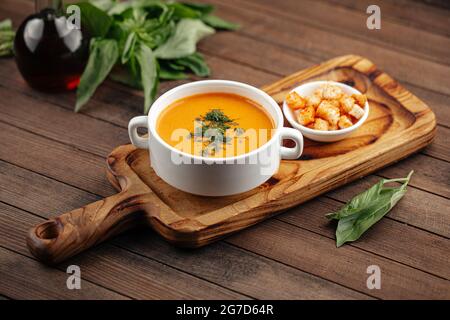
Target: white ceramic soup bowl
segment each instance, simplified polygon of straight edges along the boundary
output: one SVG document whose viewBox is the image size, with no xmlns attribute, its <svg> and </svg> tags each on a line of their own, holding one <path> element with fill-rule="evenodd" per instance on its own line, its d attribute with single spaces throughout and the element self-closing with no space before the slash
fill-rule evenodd
<svg viewBox="0 0 450 320">
<path fill-rule="evenodd" d="M 317 130 L 306 127 L 298 123 L 296 119 L 297 117 L 298 110 L 292 110 L 284 100 L 283 107 L 283 111 L 286 118 L 291 125 L 302 133 L 306 137 L 312 140 L 323 142 L 333 142 L 341 140 L 347 137 L 363 124 L 369 116 L 369 105 L 367 101 L 364 108 L 364 114 L 356 123 L 349 127 L 344 129 L 325 131 Z M 342 83 L 331 81 L 315 81 L 306 83 L 297 87 L 292 90 L 304 97 L 311 96 L 315 90 L 326 84 L 334 85 L 342 89 L 343 92 L 350 95 L 355 94 L 361 94 L 360 91 L 352 87 Z"/>
<path fill-rule="evenodd" d="M 172 186 L 188 193 L 207 196 L 223 196 L 241 193 L 253 189 L 268 180 L 278 170 L 281 159 L 298 159 L 303 152 L 303 138 L 300 132 L 294 129 L 283 127 L 283 115 L 277 103 L 267 94 L 263 91 L 247 84 L 232 81 L 220 80 L 206 80 L 189 83 L 179 86 L 167 92 L 158 98 L 151 107 L 148 116 L 139 116 L 131 119 L 128 128 L 130 139 L 133 145 L 138 148 L 149 149 L 151 166 L 160 178 Z M 204 157 L 182 152 L 165 142 L 158 134 L 156 125 L 161 112 L 174 102 L 180 99 L 197 94 L 214 93 L 214 92 L 236 94 L 252 100 L 262 106 L 273 119 L 274 127 L 271 139 L 260 147 L 248 153 L 232 157 L 220 158 Z M 295 141 L 295 147 L 289 148 L 281 146 L 283 139 L 289 139 Z M 140 136 L 137 130 L 140 128 L 148 128 L 148 137 Z"/>
</svg>

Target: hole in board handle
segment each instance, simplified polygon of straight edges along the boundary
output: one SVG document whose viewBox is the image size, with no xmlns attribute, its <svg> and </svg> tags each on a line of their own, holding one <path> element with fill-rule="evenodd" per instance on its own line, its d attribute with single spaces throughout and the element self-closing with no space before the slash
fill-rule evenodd
<svg viewBox="0 0 450 320">
<path fill-rule="evenodd" d="M 61 225 L 55 220 L 50 220 L 48 221 L 43 223 L 36 228 L 36 236 L 41 239 L 49 240 L 57 238 L 59 234 L 61 229 Z"/>
</svg>

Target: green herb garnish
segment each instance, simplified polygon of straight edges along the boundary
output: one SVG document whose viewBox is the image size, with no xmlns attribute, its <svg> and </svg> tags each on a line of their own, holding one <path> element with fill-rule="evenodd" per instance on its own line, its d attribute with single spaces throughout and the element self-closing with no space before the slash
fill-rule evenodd
<svg viewBox="0 0 450 320">
<path fill-rule="evenodd" d="M 217 125 L 224 125 L 228 123 L 233 123 L 233 120 L 231 119 L 226 115 L 219 109 L 213 109 L 207 113 L 204 117 L 202 117 L 204 121 L 208 121 L 212 124 Z"/>
<path fill-rule="evenodd" d="M 383 179 L 369 189 L 356 196 L 336 213 L 331 213 L 326 215 L 327 218 L 339 221 L 336 231 L 336 244 L 338 248 L 345 243 L 356 240 L 366 231 L 388 213 L 405 194 L 407 185 L 413 172 L 411 171 L 406 178 L 392 179 Z M 396 187 L 386 187 L 385 185 L 392 182 L 399 182 L 404 183 L 400 186 Z"/>
<path fill-rule="evenodd" d="M 230 118 L 219 109 L 212 109 L 205 114 L 195 119 L 196 124 L 194 131 L 191 135 L 203 143 L 202 156 L 206 156 L 210 154 L 214 154 L 220 150 L 225 148 L 225 144 L 230 144 L 234 136 L 242 135 L 245 131 L 241 128 L 237 128 L 238 124 L 235 120 Z M 229 131 L 229 130 L 229 129 L 235 128 Z"/>
</svg>

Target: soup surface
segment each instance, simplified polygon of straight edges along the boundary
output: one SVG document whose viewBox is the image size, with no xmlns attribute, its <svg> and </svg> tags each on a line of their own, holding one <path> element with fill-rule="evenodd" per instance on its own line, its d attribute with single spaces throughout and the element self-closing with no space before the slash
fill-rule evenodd
<svg viewBox="0 0 450 320">
<path fill-rule="evenodd" d="M 176 101 L 166 108 L 160 115 L 157 121 L 157 132 L 165 142 L 181 151 L 195 155 L 207 157 L 229 157 L 247 153 L 260 147 L 272 138 L 274 123 L 270 115 L 256 102 L 238 95 L 226 93 L 208 93 L 190 96 Z"/>
</svg>

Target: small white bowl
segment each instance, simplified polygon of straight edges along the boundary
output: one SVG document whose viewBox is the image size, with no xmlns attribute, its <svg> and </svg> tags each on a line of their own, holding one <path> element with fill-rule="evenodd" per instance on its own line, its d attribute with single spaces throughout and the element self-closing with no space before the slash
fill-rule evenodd
<svg viewBox="0 0 450 320">
<path fill-rule="evenodd" d="M 353 125 L 347 128 L 338 130 L 324 131 L 312 129 L 299 124 L 296 119 L 296 115 L 299 111 L 290 109 L 284 99 L 283 106 L 283 112 L 286 118 L 293 128 L 297 129 L 306 137 L 312 140 L 323 142 L 332 142 L 342 140 L 353 132 L 365 122 L 369 114 L 369 105 L 366 101 L 364 108 L 364 115 Z M 352 87 L 342 83 L 331 81 L 314 81 L 298 86 L 290 92 L 296 91 L 295 92 L 304 97 L 311 96 L 314 91 L 325 84 L 335 85 L 341 88 L 343 92 L 350 95 L 355 94 L 363 94 L 359 91 Z"/>
</svg>

